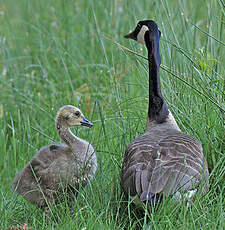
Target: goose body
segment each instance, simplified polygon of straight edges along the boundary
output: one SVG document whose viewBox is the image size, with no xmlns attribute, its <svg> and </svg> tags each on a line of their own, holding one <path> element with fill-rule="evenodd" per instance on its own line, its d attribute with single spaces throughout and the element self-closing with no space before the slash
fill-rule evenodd
<svg viewBox="0 0 225 230">
<path fill-rule="evenodd" d="M 92 145 L 86 141 L 75 136 L 70 130 L 71 126 L 79 125 L 91 127 L 92 123 L 87 120 L 79 109 L 71 105 L 67 105 L 60 108 L 56 118 L 56 128 L 60 137 L 64 143 L 57 143 L 42 147 L 26 166 L 16 175 L 12 185 L 15 192 L 23 196 L 23 198 L 32 204 L 44 210 L 49 216 L 49 205 L 55 204 L 66 194 L 72 195 L 71 193 L 76 194 L 77 189 L 82 186 L 85 186 L 93 178 L 97 168 L 97 161 L 95 151 Z"/>
<path fill-rule="evenodd" d="M 178 126 L 172 114 L 167 107 L 161 92 L 159 74 L 160 61 L 159 42 L 161 34 L 156 23 L 151 20 L 140 21 L 134 31 L 124 37 L 133 39 L 145 45 L 148 49 L 149 71 L 149 103 L 147 125 L 146 132 L 131 142 L 126 149 L 125 152 L 121 175 L 121 184 L 126 196 L 135 197 L 136 203 L 148 202 L 153 205 L 161 201 L 162 196 L 172 196 L 180 199 L 184 193 L 188 198 L 196 193 L 201 184 L 203 184 L 202 192 L 206 193 L 208 185 L 208 170 L 206 161 L 204 157 L 201 143 L 195 138 L 182 132 Z"/>
</svg>

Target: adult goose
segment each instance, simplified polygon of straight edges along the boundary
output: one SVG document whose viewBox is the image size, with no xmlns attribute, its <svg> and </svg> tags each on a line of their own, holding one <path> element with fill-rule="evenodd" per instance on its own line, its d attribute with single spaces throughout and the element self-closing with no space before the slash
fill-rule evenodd
<svg viewBox="0 0 225 230">
<path fill-rule="evenodd" d="M 149 73 L 149 101 L 147 125 L 145 133 L 132 141 L 128 146 L 125 152 L 121 175 L 121 184 L 126 196 L 133 197 L 134 202 L 138 204 L 143 203 L 156 204 L 160 202 L 163 196 L 168 197 L 174 196 L 180 199 L 184 196 L 189 198 L 196 193 L 198 188 L 202 187 L 202 192 L 206 193 L 208 185 L 208 170 L 206 161 L 204 157 L 201 143 L 193 137 L 182 132 L 178 126 L 172 114 L 169 110 L 163 98 L 160 87 L 159 67 L 161 62 L 160 57 L 159 43 L 161 34 L 156 23 L 150 19 L 143 21 L 139 21 L 134 31 L 126 35 L 125 38 L 129 38 L 145 45 L 148 51 Z"/>
<path fill-rule="evenodd" d="M 16 175 L 13 184 L 13 190 L 17 193 L 23 196 L 23 198 L 32 204 L 42 209 L 49 215 L 50 213 L 49 205 L 52 205 L 58 203 L 62 197 L 69 194 L 69 198 L 72 194 L 76 194 L 77 190 L 80 186 L 85 186 L 93 177 L 97 168 L 97 163 L 95 151 L 91 144 L 86 141 L 75 136 L 70 130 L 70 126 L 85 126 L 90 127 L 94 124 L 87 120 L 79 109 L 71 105 L 65 105 L 59 109 L 55 123 L 58 134 L 64 143 L 52 144 L 48 146 L 42 147 L 26 166 Z"/>
</svg>

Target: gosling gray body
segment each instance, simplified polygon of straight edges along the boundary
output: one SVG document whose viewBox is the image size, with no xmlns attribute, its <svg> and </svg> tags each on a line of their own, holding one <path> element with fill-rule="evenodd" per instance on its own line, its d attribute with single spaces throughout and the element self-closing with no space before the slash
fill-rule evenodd
<svg viewBox="0 0 225 230">
<path fill-rule="evenodd" d="M 70 130 L 70 126 L 81 125 L 91 127 L 92 123 L 87 120 L 79 109 L 70 105 L 61 107 L 57 115 L 56 122 L 56 127 L 59 136 L 63 141 L 64 143 L 53 144 L 41 148 L 38 152 L 31 160 L 15 177 L 13 184 L 13 190 L 22 196 L 26 200 L 32 204 L 44 210 L 49 216 L 49 206 L 57 203 L 68 194 L 70 198 L 72 194 L 76 194 L 78 189 L 88 184 L 92 180 L 97 169 L 97 160 L 94 148 L 91 144 L 84 140 L 75 136 Z"/>
<path fill-rule="evenodd" d="M 147 125 L 145 133 L 131 142 L 128 146 L 125 152 L 121 175 L 121 184 L 126 196 L 133 198 L 136 204 L 143 204 L 143 202 L 155 205 L 161 201 L 163 196 L 174 197 L 181 199 L 183 196 L 190 197 L 195 194 L 202 185 L 202 195 L 208 190 L 208 172 L 207 163 L 204 157 L 201 143 L 195 138 L 182 132 L 178 126 L 172 114 L 167 107 L 162 95 L 160 86 L 159 69 L 161 63 L 160 59 L 159 42 L 161 33 L 158 29 L 157 24 L 153 21 L 147 20 L 145 21 L 140 21 L 134 31 L 124 37 L 133 39 L 145 45 L 148 49 L 149 71 L 149 103 Z"/>
</svg>

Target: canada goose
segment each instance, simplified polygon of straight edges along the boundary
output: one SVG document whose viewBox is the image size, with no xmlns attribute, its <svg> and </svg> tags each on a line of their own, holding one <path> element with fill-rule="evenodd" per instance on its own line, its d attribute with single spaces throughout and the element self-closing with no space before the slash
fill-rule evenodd
<svg viewBox="0 0 225 230">
<path fill-rule="evenodd" d="M 163 197 L 175 197 L 180 200 L 183 197 L 190 197 L 196 193 L 201 184 L 204 184 L 202 192 L 205 193 L 208 187 L 208 172 L 207 163 L 204 157 L 201 143 L 197 139 L 182 132 L 178 126 L 172 114 L 169 110 L 162 96 L 160 85 L 159 69 L 161 61 L 160 56 L 159 43 L 161 34 L 156 23 L 151 20 L 139 21 L 134 31 L 124 36 L 125 38 L 129 38 L 145 45 L 148 51 L 149 71 L 149 103 L 147 124 L 145 133 L 132 141 L 128 146 L 125 152 L 121 175 L 121 185 L 127 197 L 129 196 L 133 198 L 135 204 L 149 203 L 150 205 L 159 203 Z"/>
<path fill-rule="evenodd" d="M 60 199 L 60 195 L 75 193 L 79 186 L 85 186 L 93 177 L 97 168 L 97 161 L 95 151 L 90 143 L 75 136 L 70 130 L 70 126 L 84 126 L 91 127 L 94 125 L 89 121 L 87 120 L 79 109 L 71 105 L 65 105 L 59 109 L 55 122 L 57 131 L 59 136 L 63 141 L 64 143 L 51 144 L 51 145 L 42 147 L 26 166 L 16 175 L 12 185 L 15 192 L 23 196 L 23 198 L 32 204 L 42 209 L 49 215 L 50 213 L 49 205 L 56 204 Z"/>
</svg>

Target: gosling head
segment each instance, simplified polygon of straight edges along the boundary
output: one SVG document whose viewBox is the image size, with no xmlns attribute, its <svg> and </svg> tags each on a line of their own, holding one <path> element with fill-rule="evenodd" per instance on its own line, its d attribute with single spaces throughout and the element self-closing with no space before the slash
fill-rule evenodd
<svg viewBox="0 0 225 230">
<path fill-rule="evenodd" d="M 140 21 L 138 22 L 136 27 L 135 30 L 128 34 L 123 37 L 127 38 L 132 39 L 137 41 L 138 42 L 142 44 L 147 45 L 149 41 L 152 41 L 156 39 L 160 39 L 161 33 L 159 29 L 158 28 L 157 24 L 152 20 L 143 20 L 145 21 Z"/>
<path fill-rule="evenodd" d="M 56 121 L 57 128 L 59 128 L 61 126 L 65 126 L 69 127 L 74 126 L 83 126 L 92 127 L 93 125 L 90 121 L 86 119 L 80 109 L 75 107 L 71 105 L 64 105 L 66 106 L 61 107 L 58 112 L 57 114 Z"/>
</svg>

